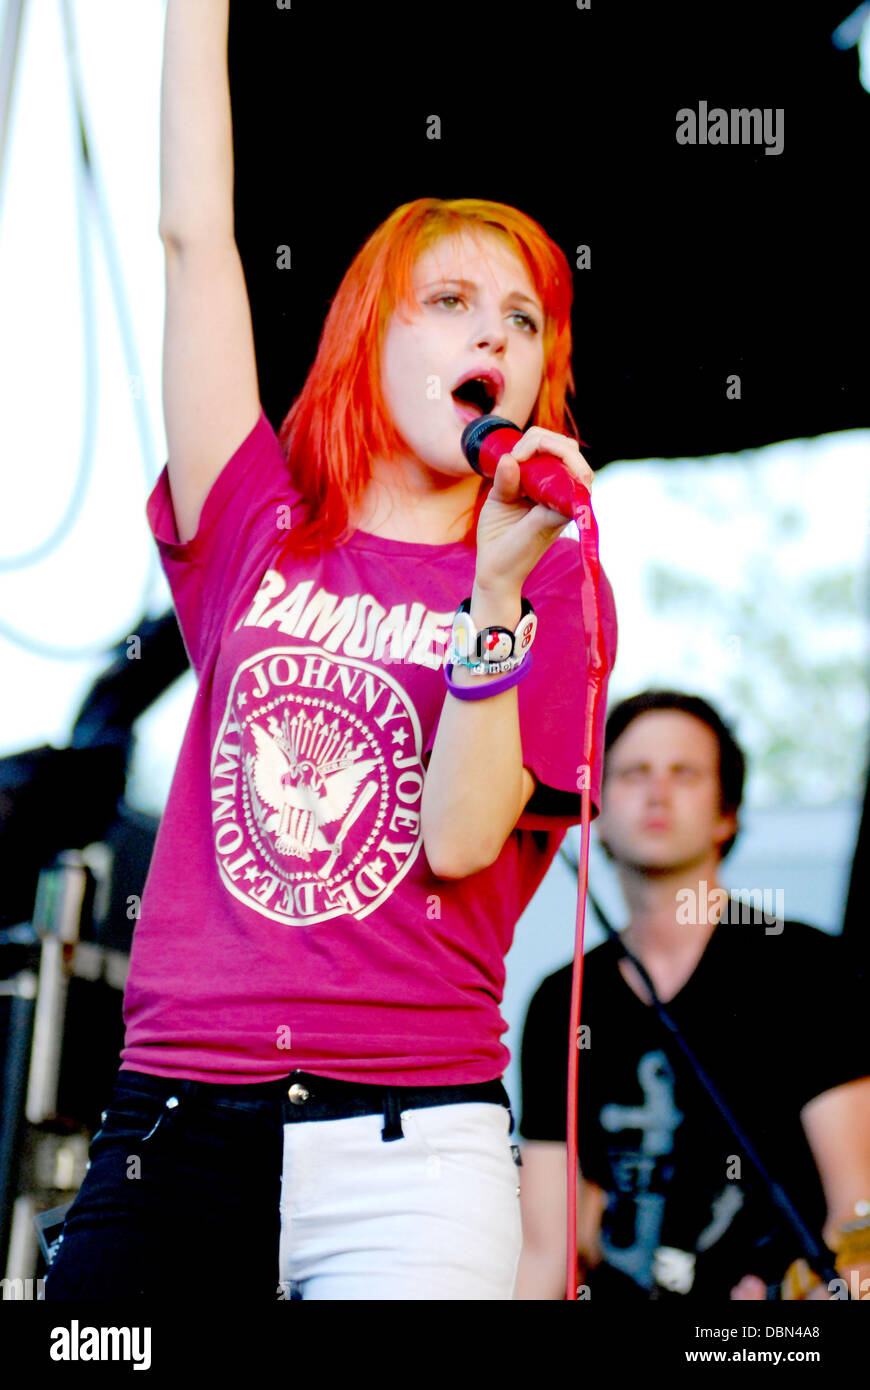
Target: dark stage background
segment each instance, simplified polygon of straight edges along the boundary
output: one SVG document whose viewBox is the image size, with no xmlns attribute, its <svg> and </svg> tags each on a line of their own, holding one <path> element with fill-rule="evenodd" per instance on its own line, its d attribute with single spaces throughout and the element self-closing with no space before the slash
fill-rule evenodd
<svg viewBox="0 0 870 1390">
<path fill-rule="evenodd" d="M 575 264 L 577 246 L 590 246 L 590 269 L 575 269 L 575 415 L 593 468 L 617 459 L 695 455 L 734 450 L 868 424 L 867 355 L 860 287 L 866 276 L 866 182 L 870 96 L 859 84 L 857 49 L 835 49 L 830 36 L 852 7 L 846 3 L 625 4 L 593 0 L 587 11 L 566 0 L 511 6 L 479 3 L 331 5 L 320 0 L 295 0 L 288 11 L 264 0 L 233 0 L 229 63 L 234 106 L 237 232 L 252 303 L 264 408 L 277 425 L 302 385 L 330 299 L 357 248 L 394 207 L 419 196 L 486 197 L 514 204 L 538 219 Z M 713 106 L 784 109 L 784 149 L 778 156 L 759 146 L 677 145 L 676 111 L 703 101 Z M 741 399 L 726 399 L 726 377 L 741 378 Z M 276 268 L 278 246 L 290 246 L 292 269 Z M 440 117 L 441 139 L 427 139 L 427 117 Z"/>
</svg>

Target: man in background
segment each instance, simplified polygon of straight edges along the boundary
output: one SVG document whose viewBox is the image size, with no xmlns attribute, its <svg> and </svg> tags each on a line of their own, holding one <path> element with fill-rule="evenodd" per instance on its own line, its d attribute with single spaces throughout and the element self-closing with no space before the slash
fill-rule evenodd
<svg viewBox="0 0 870 1390">
<path fill-rule="evenodd" d="M 870 1279 L 870 1061 L 854 969 L 846 967 L 842 942 L 781 913 L 782 893 L 764 895 L 764 911 L 749 911 L 718 884 L 719 865 L 736 842 L 745 768 L 743 753 L 716 711 L 706 701 L 674 691 L 647 691 L 615 706 L 607 721 L 599 839 L 616 866 L 629 915 L 620 939 L 642 966 L 700 1064 L 712 1079 L 772 1175 L 785 1189 L 808 1227 L 842 1255 L 860 1279 Z M 765 1191 L 746 1155 L 655 1013 L 643 978 L 610 939 L 589 952 L 584 963 L 578 1085 L 578 1242 L 581 1280 L 591 1298 L 762 1298 L 781 1281 L 802 1250 Z M 524 1239 L 515 1296 L 520 1299 L 564 1298 L 567 1203 L 565 1125 L 571 965 L 545 978 L 530 1003 L 522 1044 L 521 1193 Z M 811 1281 L 801 1265 L 788 1277 L 800 1276 L 805 1294 Z"/>
</svg>

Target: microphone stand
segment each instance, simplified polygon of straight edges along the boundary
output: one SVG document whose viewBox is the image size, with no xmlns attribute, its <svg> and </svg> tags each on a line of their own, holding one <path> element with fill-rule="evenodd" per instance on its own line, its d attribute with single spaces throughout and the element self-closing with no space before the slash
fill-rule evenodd
<svg viewBox="0 0 870 1390">
<path fill-rule="evenodd" d="M 587 887 L 587 898 L 601 924 L 622 955 L 634 966 L 649 992 L 655 1013 L 690 1067 L 754 1168 L 771 1203 L 778 1211 L 799 1242 L 803 1257 L 811 1269 L 817 1273 L 826 1285 L 840 1278 L 833 1265 L 832 1252 L 815 1238 L 783 1188 L 768 1171 L 750 1140 L 711 1078 L 694 1055 L 675 1022 L 658 997 L 648 974 L 642 964 L 625 946 L 620 934 L 608 920 L 599 904 Z M 575 873 L 578 867 L 562 846 L 559 853 Z"/>
</svg>

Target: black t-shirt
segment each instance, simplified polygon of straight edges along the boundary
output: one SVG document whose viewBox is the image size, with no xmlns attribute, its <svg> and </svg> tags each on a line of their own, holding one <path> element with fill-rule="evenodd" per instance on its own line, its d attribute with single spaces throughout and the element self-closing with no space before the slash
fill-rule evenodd
<svg viewBox="0 0 870 1390">
<path fill-rule="evenodd" d="M 609 940 L 588 953 L 584 962 L 578 1084 L 578 1154 L 583 1174 L 607 1192 L 609 1201 L 602 1220 L 602 1264 L 586 1278 L 592 1293 L 662 1297 L 671 1294 L 723 1297 L 748 1272 L 775 1284 L 801 1249 L 758 1182 L 755 1170 L 653 1009 L 636 996 L 618 969 L 619 945 Z M 691 977 L 666 1007 L 695 1056 L 719 1090 L 774 1179 L 779 1182 L 816 1236 L 825 1222 L 825 1205 L 817 1170 L 800 1121 L 800 1108 L 822 1092 L 870 1073 L 870 1047 L 861 1032 L 863 985 L 841 941 L 801 922 L 772 922 L 732 899 Z M 529 1140 L 566 1141 L 567 1034 L 572 984 L 570 964 L 545 978 L 530 1003 L 522 1041 L 522 1137 Z"/>
</svg>

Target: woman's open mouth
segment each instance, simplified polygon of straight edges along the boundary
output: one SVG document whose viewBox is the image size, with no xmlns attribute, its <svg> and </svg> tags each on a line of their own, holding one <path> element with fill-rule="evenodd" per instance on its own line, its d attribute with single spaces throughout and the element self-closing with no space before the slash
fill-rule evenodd
<svg viewBox="0 0 870 1390">
<path fill-rule="evenodd" d="M 491 413 L 498 399 L 500 386 L 490 374 L 484 374 L 477 376 L 473 376 L 460 383 L 452 392 L 455 410 L 464 423 Z"/>
</svg>

